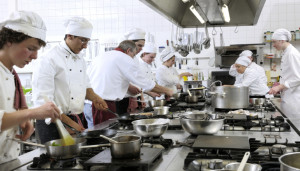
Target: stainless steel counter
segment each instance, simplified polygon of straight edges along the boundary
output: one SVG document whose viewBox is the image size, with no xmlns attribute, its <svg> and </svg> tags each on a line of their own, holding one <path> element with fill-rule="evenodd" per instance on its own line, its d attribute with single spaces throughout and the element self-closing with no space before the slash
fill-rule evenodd
<svg viewBox="0 0 300 171">
<path fill-rule="evenodd" d="M 180 147 L 175 147 L 169 150 L 163 152 L 162 160 L 158 161 L 151 169 L 151 171 L 179 171 L 183 170 L 184 160 L 188 153 L 193 151 L 191 148 L 184 146 Z M 289 132 L 265 132 L 243 131 L 226 131 L 220 130 L 216 135 L 241 136 L 247 136 L 250 138 L 255 138 L 263 142 L 265 140 L 264 135 L 278 135 L 282 138 L 277 139 L 279 144 L 281 141 L 282 143 L 286 141 L 286 138 L 290 142 L 300 141 L 300 137 L 294 129 Z M 29 162 L 34 158 L 32 157 L 39 156 L 43 151 L 38 149 L 28 153 L 27 153 L 19 157 L 18 159 L 8 163 L 0 165 L 0 170 L 10 170 L 15 169 L 19 171 L 23 171 L 27 170 L 27 166 Z M 190 135 L 183 130 L 167 130 L 163 137 L 166 139 L 171 139 L 174 141 L 185 142 Z M 264 115 L 269 118 L 271 115 L 275 116 L 282 115 L 277 111 L 275 112 L 265 112 Z M 295 128 L 300 130 L 300 119 L 296 120 L 290 121 L 297 127 Z M 280 110 L 280 99 L 275 99 L 271 101 L 276 105 L 278 110 Z M 267 142 L 274 142 L 274 138 L 266 138 Z M 178 123 L 178 119 L 177 121 L 174 123 Z"/>
</svg>

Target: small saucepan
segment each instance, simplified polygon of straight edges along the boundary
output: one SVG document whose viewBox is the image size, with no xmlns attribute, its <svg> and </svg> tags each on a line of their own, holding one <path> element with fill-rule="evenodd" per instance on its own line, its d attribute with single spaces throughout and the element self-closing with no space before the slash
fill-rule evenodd
<svg viewBox="0 0 300 171">
<path fill-rule="evenodd" d="M 78 156 L 83 148 L 87 148 L 104 147 L 108 147 L 111 145 L 109 144 L 104 144 L 94 145 L 84 146 L 86 143 L 86 139 L 84 138 L 74 138 L 75 142 L 75 144 L 74 145 L 66 146 L 61 146 L 62 143 L 63 145 L 62 139 L 59 139 L 46 142 L 45 145 L 22 141 L 16 139 L 12 139 L 15 141 L 26 144 L 31 145 L 37 146 L 39 147 L 46 148 L 47 153 L 52 157 L 56 158 L 65 159 L 72 158 Z"/>
<path fill-rule="evenodd" d="M 185 99 L 187 103 L 197 103 L 198 101 L 198 96 L 193 95 L 191 96 L 186 96 Z"/>
</svg>

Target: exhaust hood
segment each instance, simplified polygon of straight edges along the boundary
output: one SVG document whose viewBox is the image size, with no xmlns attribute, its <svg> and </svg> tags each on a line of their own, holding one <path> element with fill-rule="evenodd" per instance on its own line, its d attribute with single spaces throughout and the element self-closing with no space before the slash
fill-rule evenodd
<svg viewBox="0 0 300 171">
<path fill-rule="evenodd" d="M 203 25 L 192 12 L 189 8 L 193 5 L 197 11 L 204 20 L 207 21 L 207 26 L 246 26 L 255 25 L 258 20 L 266 0 L 183 0 L 140 0 L 140 1 L 172 22 L 178 26 L 185 28 L 204 27 L 204 23 Z M 230 16 L 230 22 L 225 22 L 222 11 L 222 7 L 225 3 L 228 7 Z"/>
</svg>

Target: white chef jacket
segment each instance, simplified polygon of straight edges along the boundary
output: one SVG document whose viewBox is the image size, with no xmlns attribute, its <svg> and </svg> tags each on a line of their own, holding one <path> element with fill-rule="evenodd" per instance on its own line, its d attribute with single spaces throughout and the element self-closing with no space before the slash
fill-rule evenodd
<svg viewBox="0 0 300 171">
<path fill-rule="evenodd" d="M 257 71 L 258 73 L 259 71 L 259 75 L 263 81 L 267 84 L 267 79 L 264 68 L 260 66 L 254 62 L 252 62 L 248 67 Z"/>
<path fill-rule="evenodd" d="M 233 85 L 240 87 L 242 86 L 247 87 L 249 87 L 250 95 L 265 95 L 269 90 L 269 89 L 266 84 L 266 82 L 258 75 L 261 74 L 254 69 L 248 68 L 247 67 L 245 71 L 243 74 L 243 79 L 242 83 L 236 84 Z"/>
<path fill-rule="evenodd" d="M 176 84 L 178 84 L 180 80 L 179 77 L 179 75 L 176 69 L 177 68 L 171 67 L 168 68 L 168 67 L 164 65 L 162 65 L 157 69 L 156 74 L 156 79 L 158 84 L 162 86 L 167 87 L 173 90 L 173 92 L 177 92 Z"/>
<path fill-rule="evenodd" d="M 93 89 L 94 89 L 95 93 L 102 97 L 103 99 L 113 101 L 118 101 L 124 98 L 129 86 L 129 83 L 132 83 L 140 87 L 145 91 L 151 91 L 155 86 L 155 82 L 147 78 L 140 72 L 139 67 L 133 58 L 124 53 L 119 51 L 114 50 L 106 52 L 101 56 L 96 57 L 92 64 L 90 69 L 89 76 L 91 83 Z"/>
<path fill-rule="evenodd" d="M 38 59 L 38 63 L 33 73 L 32 87 L 33 91 L 33 102 L 35 107 L 41 106 L 44 102 L 43 95 L 45 95 L 57 105 L 61 107 L 63 113 L 68 114 L 79 114 L 83 112 L 85 96 L 86 96 L 86 89 L 91 88 L 90 84 L 89 79 L 86 73 L 86 65 L 84 59 L 80 56 L 73 53 L 64 41 L 63 41 L 51 49 Z"/>
<path fill-rule="evenodd" d="M 300 65 L 300 54 L 298 50 L 292 45 L 291 44 L 284 50 L 281 62 L 281 70 L 282 68 L 280 83 L 281 84 L 288 88 L 282 91 L 281 98 L 281 106 L 284 114 L 288 116 L 290 118 L 300 118 Z"/>
<path fill-rule="evenodd" d="M 235 76 L 235 80 L 236 79 L 234 84 L 238 84 L 242 83 L 243 79 L 243 74 L 238 73 L 235 67 L 233 66 L 236 64 L 232 64 L 234 65 L 231 65 L 229 72 L 229 75 L 233 76 L 234 78 Z"/>
<path fill-rule="evenodd" d="M 15 111 L 14 107 L 15 87 L 14 76 L 0 61 L 0 115 L 0 129 L 2 124 L 2 120 L 4 113 L 10 113 Z M 18 130 L 18 126 L 15 126 L 15 127 L 8 129 L 4 131 L 0 130 L 0 164 L 14 159 L 17 158 L 20 152 L 20 147 L 19 143 L 16 142 L 11 140 L 7 140 L 10 138 L 15 138 L 15 136 Z"/>
<path fill-rule="evenodd" d="M 153 74 L 151 67 L 152 69 L 151 64 L 149 64 L 145 62 L 140 58 L 139 63 L 140 70 L 143 75 L 144 73 L 144 76 L 151 80 L 155 82 L 155 77 L 154 72 Z M 152 97 L 146 94 L 143 94 L 144 98 L 144 102 L 145 100 L 146 102 L 153 99 Z M 147 103 L 146 105 L 148 105 Z"/>
</svg>

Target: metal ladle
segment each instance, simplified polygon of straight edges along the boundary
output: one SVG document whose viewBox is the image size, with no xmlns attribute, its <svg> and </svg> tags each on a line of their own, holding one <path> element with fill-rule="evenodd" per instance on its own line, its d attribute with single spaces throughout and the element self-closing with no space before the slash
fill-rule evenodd
<svg viewBox="0 0 300 171">
<path fill-rule="evenodd" d="M 110 112 L 116 116 L 117 118 L 121 118 L 120 117 L 119 115 L 108 108 L 106 110 Z"/>
<path fill-rule="evenodd" d="M 118 141 L 114 140 L 111 138 L 107 137 L 103 135 L 100 135 L 100 137 L 105 139 L 112 143 L 120 143 Z"/>
<path fill-rule="evenodd" d="M 193 96 L 192 95 L 189 89 L 187 89 L 187 91 L 189 95 L 189 96 Z"/>
<path fill-rule="evenodd" d="M 237 170 L 238 171 L 243 171 L 246 163 L 247 163 L 247 161 L 250 155 L 250 152 L 246 152 L 244 155 L 244 156 Z"/>
</svg>

